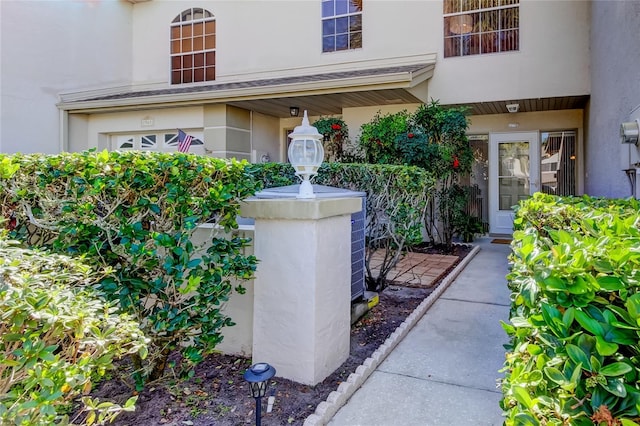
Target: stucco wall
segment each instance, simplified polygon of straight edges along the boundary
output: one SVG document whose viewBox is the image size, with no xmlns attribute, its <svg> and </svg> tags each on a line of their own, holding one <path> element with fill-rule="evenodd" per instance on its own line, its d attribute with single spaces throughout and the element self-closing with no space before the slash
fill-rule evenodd
<svg viewBox="0 0 640 426">
<path fill-rule="evenodd" d="M 321 5 L 319 1 L 296 1 L 219 0 L 194 2 L 188 6 L 202 6 L 216 15 L 217 81 L 232 81 L 329 71 L 337 68 L 356 68 L 364 66 L 382 66 L 400 62 L 418 61 L 435 52 L 438 58 L 434 76 L 429 85 L 429 96 L 444 103 L 451 103 L 588 94 L 589 85 L 588 32 L 589 7 L 587 1 L 542 2 L 534 0 L 521 0 L 520 11 L 521 33 L 520 51 L 458 58 L 443 58 L 443 32 L 442 1 L 381 0 L 364 2 L 363 17 L 363 48 L 354 50 L 328 53 L 321 52 Z M 183 3 L 154 1 L 137 4 L 134 9 L 134 80 L 136 84 L 167 85 L 169 78 L 168 29 L 172 19 L 186 7 Z"/>
<path fill-rule="evenodd" d="M 56 106 L 59 92 L 128 84 L 131 79 L 131 4 L 123 1 L 0 1 L 1 65 L 1 110 L 0 151 L 7 153 L 22 152 L 56 153 L 60 151 L 59 132 L 60 115 Z"/>
<path fill-rule="evenodd" d="M 640 1 L 602 1 L 592 2 L 591 62 L 592 82 L 591 99 L 589 111 L 589 132 L 587 142 L 585 185 L 586 193 L 596 196 L 625 197 L 631 195 L 629 183 L 621 165 L 622 150 L 628 148 L 620 144 L 619 137 L 620 122 L 627 121 L 632 110 L 640 106 L 640 37 L 638 32 L 640 28 Z"/>
<path fill-rule="evenodd" d="M 485 101 L 589 94 L 589 1 L 554 1 L 520 0 L 520 51 L 512 52 L 447 58 L 443 58 L 442 41 L 438 42 L 438 60 L 433 77 L 429 84 L 429 97 L 448 104 Z M 442 22 L 438 30 L 431 31 L 431 37 L 442 38 Z"/>
</svg>

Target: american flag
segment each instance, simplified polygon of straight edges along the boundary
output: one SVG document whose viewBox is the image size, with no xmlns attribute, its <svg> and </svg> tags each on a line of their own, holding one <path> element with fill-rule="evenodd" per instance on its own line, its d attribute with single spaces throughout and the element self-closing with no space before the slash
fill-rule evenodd
<svg viewBox="0 0 640 426">
<path fill-rule="evenodd" d="M 189 135 L 182 131 L 183 130 L 178 129 L 178 152 L 188 152 L 192 141 L 192 136 Z"/>
</svg>

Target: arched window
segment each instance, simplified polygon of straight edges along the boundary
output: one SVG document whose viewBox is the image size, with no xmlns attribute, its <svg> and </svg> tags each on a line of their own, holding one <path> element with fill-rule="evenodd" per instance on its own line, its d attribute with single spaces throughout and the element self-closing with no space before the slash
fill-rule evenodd
<svg viewBox="0 0 640 426">
<path fill-rule="evenodd" d="M 216 25 L 215 18 L 211 12 L 201 8 L 191 8 L 184 11 L 173 20 L 171 26 L 171 84 L 177 84 L 215 80 L 215 67 Z"/>
</svg>

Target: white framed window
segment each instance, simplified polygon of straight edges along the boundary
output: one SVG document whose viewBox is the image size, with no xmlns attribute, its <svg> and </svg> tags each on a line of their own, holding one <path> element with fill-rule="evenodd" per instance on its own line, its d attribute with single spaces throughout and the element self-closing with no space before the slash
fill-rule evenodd
<svg viewBox="0 0 640 426">
<path fill-rule="evenodd" d="M 121 135 L 113 135 L 111 138 L 111 149 L 123 151 L 126 150 L 138 150 L 164 152 L 177 152 L 179 143 L 178 138 L 178 131 L 173 132 L 144 133 Z M 185 132 L 192 136 L 192 141 L 188 153 L 204 155 L 205 153 L 202 132 L 184 130 Z"/>
<path fill-rule="evenodd" d="M 519 50 L 519 0 L 444 0 L 443 5 L 444 27 L 444 57 L 453 57 L 511 51 Z"/>
<path fill-rule="evenodd" d="M 171 75 L 171 84 L 180 84 L 215 80 L 216 54 L 216 21 L 213 13 L 201 8 L 190 8 L 175 17 L 171 24 L 170 33 Z"/>
<path fill-rule="evenodd" d="M 362 0 L 322 0 L 322 52 L 330 52 L 360 48 L 362 48 Z"/>
</svg>

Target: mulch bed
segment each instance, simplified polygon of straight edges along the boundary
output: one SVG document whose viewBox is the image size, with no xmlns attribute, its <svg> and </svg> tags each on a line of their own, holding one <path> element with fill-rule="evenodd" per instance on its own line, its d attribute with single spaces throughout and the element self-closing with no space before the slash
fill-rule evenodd
<svg viewBox="0 0 640 426">
<path fill-rule="evenodd" d="M 231 426 L 255 423 L 255 401 L 251 398 L 248 385 L 243 378 L 244 371 L 250 366 L 251 360 L 234 356 L 216 354 L 209 357 L 195 368 L 195 374 L 189 380 L 172 377 L 171 370 L 164 381 L 148 386 L 139 396 L 135 412 L 121 414 L 113 424 L 118 426 L 175 425 L 207 426 L 212 425 Z M 393 283 L 380 294 L 378 305 L 352 326 L 350 354 L 346 362 L 323 382 L 312 387 L 276 377 L 270 381 L 267 394 L 276 396 L 272 413 L 266 413 L 266 398 L 263 399 L 262 421 L 265 426 L 272 425 L 302 424 L 305 418 L 314 412 L 316 407 L 370 356 L 435 288 L 450 271 L 449 269 L 431 288 L 411 288 Z M 122 402 L 133 394 L 130 382 L 124 365 L 120 370 L 122 377 L 114 377 L 97 388 L 91 395 Z M 454 254 L 459 256 L 460 260 L 470 252 L 470 246 L 457 246 Z M 442 253 L 439 249 L 423 247 L 418 251 Z"/>
</svg>

